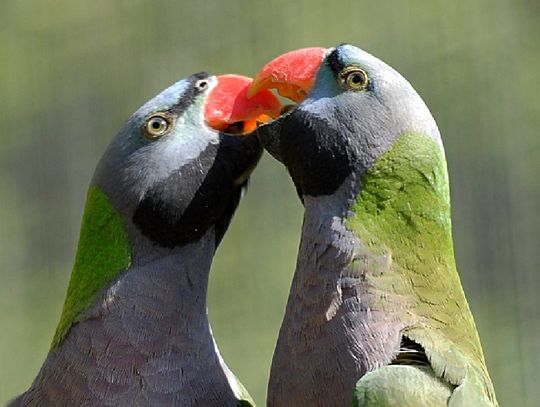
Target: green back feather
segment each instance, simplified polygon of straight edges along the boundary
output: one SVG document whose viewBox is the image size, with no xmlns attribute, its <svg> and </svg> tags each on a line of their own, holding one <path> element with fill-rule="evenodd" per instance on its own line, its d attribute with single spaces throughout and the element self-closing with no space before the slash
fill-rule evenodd
<svg viewBox="0 0 540 407">
<path fill-rule="evenodd" d="M 380 158 L 362 179 L 362 191 L 357 198 L 353 210 L 354 216 L 348 219 L 348 226 L 367 247 L 369 261 L 385 265 L 380 271 L 371 272 L 366 278 L 375 291 L 380 293 L 379 303 L 374 305 L 383 309 L 407 309 L 406 316 L 412 329 L 404 333 L 423 346 L 434 369 L 439 376 L 443 375 L 453 384 L 460 384 L 471 368 L 484 377 L 487 387 L 491 386 L 487 372 L 476 328 L 456 270 L 451 231 L 449 188 L 445 157 L 442 148 L 431 138 L 423 134 L 409 133 L 400 136 L 391 149 Z"/>
<path fill-rule="evenodd" d="M 131 251 L 125 226 L 118 212 L 113 208 L 105 194 L 95 187 L 91 187 L 88 192 L 76 257 L 60 321 L 53 339 L 51 348 L 58 346 L 65 337 L 72 325 L 79 320 L 83 312 L 93 304 L 99 292 L 104 288 L 120 273 L 129 267 L 131 260 Z"/>
</svg>

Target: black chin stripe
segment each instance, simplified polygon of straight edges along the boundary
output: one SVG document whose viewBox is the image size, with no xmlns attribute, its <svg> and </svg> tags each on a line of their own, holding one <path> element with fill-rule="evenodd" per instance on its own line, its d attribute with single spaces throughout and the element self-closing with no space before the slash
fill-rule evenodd
<svg viewBox="0 0 540 407">
<path fill-rule="evenodd" d="M 139 204 L 133 216 L 133 221 L 144 235 L 161 246 L 171 248 L 184 245 L 200 239 L 207 231 L 221 216 L 229 198 L 233 180 L 221 177 L 208 177 L 208 172 L 216 163 L 217 145 L 209 145 L 195 160 L 174 172 L 167 178 L 153 186 Z M 199 170 L 204 168 L 204 174 Z"/>
<path fill-rule="evenodd" d="M 189 81 L 189 85 L 185 91 L 181 95 L 177 102 L 169 109 L 169 112 L 175 115 L 179 116 L 192 104 L 194 99 L 205 90 L 201 89 L 195 86 L 196 82 L 200 80 L 209 78 L 211 75 L 205 72 L 200 72 L 190 76 L 187 80 Z"/>
<path fill-rule="evenodd" d="M 354 170 L 354 153 L 349 141 L 332 126 L 324 120 L 300 110 L 296 110 L 293 114 L 285 118 L 282 124 L 280 133 L 284 135 L 281 140 L 281 152 L 283 161 L 290 173 L 300 196 L 305 195 L 316 196 L 332 194 Z"/>
<path fill-rule="evenodd" d="M 133 216 L 133 221 L 143 235 L 162 247 L 172 248 L 198 241 L 210 228 L 215 227 L 216 246 L 220 242 L 238 205 L 245 185 L 235 185 L 236 180 L 256 164 L 263 150 L 256 137 L 242 137 L 222 136 L 218 145 L 211 144 L 194 160 L 175 171 L 167 178 L 152 187 L 138 205 Z"/>
</svg>

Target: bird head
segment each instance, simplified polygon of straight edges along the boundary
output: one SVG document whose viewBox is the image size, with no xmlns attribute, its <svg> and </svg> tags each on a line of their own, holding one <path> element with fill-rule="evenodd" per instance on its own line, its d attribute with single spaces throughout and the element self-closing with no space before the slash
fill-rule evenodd
<svg viewBox="0 0 540 407">
<path fill-rule="evenodd" d="M 258 133 L 266 149 L 287 167 L 301 197 L 305 195 L 316 196 L 333 194 L 350 174 L 362 176 L 378 157 L 390 148 L 399 136 L 407 132 L 420 132 L 428 135 L 440 143 L 440 136 L 435 122 L 423 101 L 406 79 L 385 63 L 355 46 L 346 44 L 333 48 L 307 48 L 289 52 L 276 58 L 264 66 L 256 75 L 247 95 L 255 97 L 261 90 L 276 89 L 279 94 L 292 100 L 297 105 L 288 107 L 280 118 L 259 128 Z"/>
<path fill-rule="evenodd" d="M 149 240 L 154 245 L 170 248 L 191 243 L 205 234 L 210 227 L 216 226 L 216 238 L 219 242 L 236 208 L 249 176 L 263 150 L 255 136 L 246 134 L 256 127 L 256 123 L 279 115 L 281 104 L 271 92 L 263 91 L 249 100 L 246 95 L 251 78 L 234 75 L 213 76 L 206 73 L 198 73 L 177 82 L 146 103 L 132 115 L 108 147 L 95 173 L 92 184 L 104 192 L 116 210 L 122 215 L 130 236 Z"/>
</svg>

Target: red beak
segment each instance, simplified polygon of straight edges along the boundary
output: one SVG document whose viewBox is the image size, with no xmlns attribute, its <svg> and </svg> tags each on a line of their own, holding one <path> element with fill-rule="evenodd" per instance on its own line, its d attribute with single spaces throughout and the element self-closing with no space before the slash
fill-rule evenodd
<svg viewBox="0 0 540 407">
<path fill-rule="evenodd" d="M 282 54 L 265 65 L 257 74 L 248 91 L 248 97 L 256 97 L 259 93 L 269 89 L 276 89 L 280 95 L 298 103 L 302 101 L 310 91 L 314 84 L 317 72 L 328 49 L 318 47 L 301 49 Z"/>
<path fill-rule="evenodd" d="M 238 75 L 221 75 L 217 77 L 217 84 L 210 92 L 206 100 L 204 114 L 207 124 L 211 127 L 219 131 L 244 134 L 255 130 L 258 122 L 267 122 L 271 118 L 275 118 L 279 116 L 281 109 L 281 104 L 275 95 L 268 90 L 263 90 L 253 97 L 248 99 L 247 95 L 248 89 L 252 82 L 251 78 Z M 241 124 L 240 128 L 237 127 Z"/>
</svg>

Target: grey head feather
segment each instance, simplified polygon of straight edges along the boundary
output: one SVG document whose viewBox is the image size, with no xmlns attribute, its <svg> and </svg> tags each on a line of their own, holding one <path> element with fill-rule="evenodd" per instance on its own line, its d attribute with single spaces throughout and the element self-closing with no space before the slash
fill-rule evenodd
<svg viewBox="0 0 540 407">
<path fill-rule="evenodd" d="M 332 194 L 352 172 L 362 176 L 379 156 L 388 150 L 399 135 L 409 132 L 418 132 L 431 136 L 442 147 L 442 142 L 437 125 L 425 103 L 406 79 L 384 62 L 364 51 L 350 45 L 342 45 L 330 51 L 320 67 L 312 90 L 301 103 L 275 121 L 259 127 L 257 133 L 265 147 L 277 160 L 283 162 L 290 172 L 300 194 L 315 195 Z M 341 67 L 352 65 L 360 66 L 369 76 L 369 92 L 346 91 L 339 86 L 336 79 L 335 67 L 327 62 L 331 54 Z M 332 175 L 341 172 L 342 176 L 331 180 L 324 180 L 324 174 Z M 309 181 L 318 185 L 307 186 L 302 184 Z M 332 184 L 326 188 L 322 184 L 326 181 Z"/>
<path fill-rule="evenodd" d="M 106 194 L 115 208 L 124 218 L 134 250 L 135 262 L 143 254 L 158 252 L 156 244 L 167 249 L 190 242 L 201 237 L 211 224 L 221 223 L 215 238 L 220 241 L 247 183 L 247 177 L 261 156 L 262 149 L 256 137 L 225 135 L 207 126 L 204 116 L 204 104 L 207 96 L 217 83 L 216 78 L 205 73 L 199 73 L 176 83 L 148 102 L 133 114 L 108 147 L 96 170 L 92 183 Z M 157 114 L 166 114 L 170 119 L 170 129 L 167 135 L 155 140 L 144 138 L 144 127 L 147 120 Z M 205 214 L 197 211 L 207 208 Z M 194 219 L 205 223 L 193 223 Z"/>
</svg>

